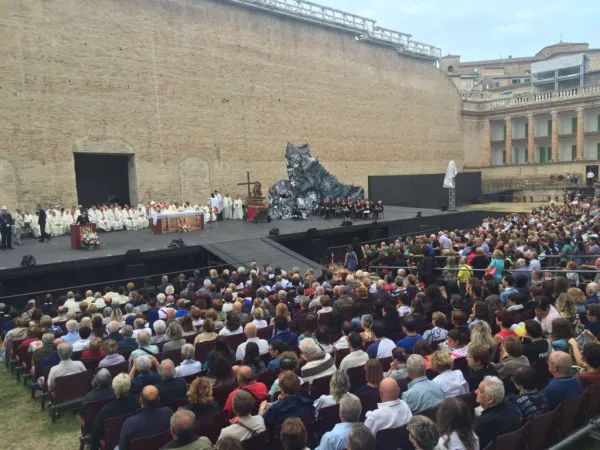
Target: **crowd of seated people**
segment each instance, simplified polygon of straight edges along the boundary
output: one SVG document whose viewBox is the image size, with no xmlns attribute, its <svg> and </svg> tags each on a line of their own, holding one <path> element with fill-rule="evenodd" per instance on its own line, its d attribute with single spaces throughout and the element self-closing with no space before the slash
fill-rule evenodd
<svg viewBox="0 0 600 450">
<path fill-rule="evenodd" d="M 460 275 L 461 267 L 440 286 L 421 266 L 414 273 L 325 270 L 320 274 L 252 265 L 250 269 L 212 271 L 205 277 L 197 273 L 118 287 L 106 286 L 104 293 L 76 292 L 29 301 L 23 310 L 2 305 L 2 329 L 6 366 L 30 375 L 29 388 L 50 392 L 43 400 L 51 402 L 59 379 L 96 370 L 94 386 L 82 401 L 80 413 L 85 415 L 89 404 L 99 400 L 108 402 L 97 413 L 86 438 L 94 450 L 105 437 L 106 423 L 112 417 L 131 415 L 123 422 L 118 442 L 119 449 L 128 449 L 134 440 L 149 436 L 170 434 L 163 448 L 233 448 L 241 442 L 265 434 L 288 448 L 304 449 L 308 445 L 319 449 L 374 448 L 379 432 L 403 428 L 416 448 L 483 448 L 504 434 L 516 431 L 540 415 L 565 409 L 573 399 L 597 397 L 600 386 L 600 361 L 598 284 L 574 285 L 564 273 L 534 278 L 538 253 L 524 246 L 519 236 L 529 233 L 519 226 L 515 241 L 511 234 L 477 238 L 474 258 L 493 256 L 484 264 L 466 260 L 462 265 L 486 265 L 485 272 Z M 564 223 L 542 236 L 562 243 L 558 256 L 567 264 L 576 258 L 562 234 Z M 528 258 L 524 265 L 508 271 L 504 250 L 508 244 Z M 469 243 L 444 232 L 438 239 L 439 244 L 464 251 Z M 552 208 L 535 214 L 543 224 L 549 216 L 559 220 L 560 209 Z M 593 227 L 579 225 L 577 233 L 592 242 Z M 428 258 L 426 245 L 420 262 Z M 529 221 L 531 229 L 544 229 Z M 217 421 L 206 426 L 207 417 Z"/>
<path fill-rule="evenodd" d="M 319 204 L 318 214 L 323 218 L 328 219 L 333 217 L 357 220 L 358 219 L 377 219 L 383 217 L 384 207 L 381 201 L 376 202 L 365 200 L 350 201 L 350 200 L 341 198 L 336 200 L 330 199 L 326 199 Z"/>
</svg>

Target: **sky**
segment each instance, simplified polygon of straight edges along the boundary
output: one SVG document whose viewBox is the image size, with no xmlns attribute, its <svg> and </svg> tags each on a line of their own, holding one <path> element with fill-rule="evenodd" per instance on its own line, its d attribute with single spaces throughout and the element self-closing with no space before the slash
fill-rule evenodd
<svg viewBox="0 0 600 450">
<path fill-rule="evenodd" d="M 568 42 L 588 42 L 591 48 L 600 48 L 600 34 L 597 29 L 600 16 L 600 0 L 510 0 L 496 1 L 474 0 L 312 0 L 316 3 L 374 19 L 379 26 L 410 34 L 416 40 L 442 48 L 442 55 L 453 54 L 461 55 L 461 61 L 467 61 L 516 57 L 533 56 L 544 47 L 561 41 Z"/>
</svg>

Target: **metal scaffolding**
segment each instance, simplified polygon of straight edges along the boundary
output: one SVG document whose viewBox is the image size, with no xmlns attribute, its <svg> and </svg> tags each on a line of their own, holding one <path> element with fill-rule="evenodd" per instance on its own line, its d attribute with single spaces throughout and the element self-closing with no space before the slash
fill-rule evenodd
<svg viewBox="0 0 600 450">
<path fill-rule="evenodd" d="M 441 48 L 411 40 L 412 35 L 376 26 L 376 21 L 371 19 L 303 0 L 223 0 L 233 3 L 246 5 L 269 11 L 273 13 L 286 15 L 326 25 L 357 32 L 356 40 L 367 40 L 393 46 L 401 53 L 416 57 L 437 61 L 441 58 Z"/>
</svg>

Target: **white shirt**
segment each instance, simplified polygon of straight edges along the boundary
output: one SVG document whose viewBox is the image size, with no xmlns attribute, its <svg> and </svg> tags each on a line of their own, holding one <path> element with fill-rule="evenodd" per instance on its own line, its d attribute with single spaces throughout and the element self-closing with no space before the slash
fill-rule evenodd
<svg viewBox="0 0 600 450">
<path fill-rule="evenodd" d="M 339 340 L 334 343 L 333 345 L 335 349 L 348 349 L 349 347 L 347 339 L 347 336 L 342 335 L 339 339 Z"/>
<path fill-rule="evenodd" d="M 240 326 L 237 330 L 233 331 L 231 331 L 225 327 L 223 328 L 219 331 L 219 335 L 223 336 L 234 335 L 243 333 L 243 328 Z"/>
<path fill-rule="evenodd" d="M 176 376 L 180 377 L 184 377 L 190 375 L 200 372 L 202 369 L 202 364 L 199 362 L 192 359 L 187 360 L 183 360 L 180 365 L 176 369 Z"/>
<path fill-rule="evenodd" d="M 256 328 L 259 329 L 263 328 L 268 327 L 268 324 L 266 320 L 259 320 L 255 319 L 251 322 L 254 324 L 255 324 Z"/>
<path fill-rule="evenodd" d="M 381 403 L 378 403 L 378 409 L 366 413 L 365 425 L 376 435 L 379 430 L 381 430 L 400 427 L 406 425 L 412 417 L 412 414 L 408 405 L 405 401 L 400 399 Z"/>
<path fill-rule="evenodd" d="M 397 309 L 400 316 L 401 317 L 411 314 L 411 308 L 408 306 L 404 305 Z"/>
<path fill-rule="evenodd" d="M 453 432 L 450 436 L 450 438 L 448 442 L 448 446 L 444 445 L 446 440 L 447 435 L 440 436 L 437 447 L 446 449 L 451 450 L 466 450 L 465 446 L 461 442 L 456 432 Z M 473 436 L 475 440 L 475 444 L 473 450 L 478 450 L 480 449 L 478 436 L 473 432 Z"/>
<path fill-rule="evenodd" d="M 364 366 L 369 359 L 368 355 L 365 351 L 361 350 L 356 350 L 350 352 L 347 356 L 343 358 L 340 364 L 339 369 L 340 371 L 345 372 L 349 369 L 355 367 Z"/>
<path fill-rule="evenodd" d="M 73 343 L 73 351 L 80 351 L 88 349 L 90 341 L 89 339 L 80 339 Z"/>
<path fill-rule="evenodd" d="M 257 337 L 249 338 L 243 343 L 238 346 L 236 353 L 236 360 L 242 361 L 245 355 L 246 346 L 248 342 L 254 342 L 258 345 L 259 351 L 261 355 L 268 353 L 269 349 L 269 345 L 267 341 L 263 339 Z"/>
<path fill-rule="evenodd" d="M 67 361 L 62 361 L 57 365 L 51 368 L 48 377 L 48 388 L 54 388 L 55 384 L 55 380 L 57 377 L 69 375 L 86 371 L 84 364 L 80 361 L 65 360 Z"/>
<path fill-rule="evenodd" d="M 433 379 L 433 382 L 440 385 L 445 393 L 446 397 L 453 397 L 468 393 L 469 389 L 468 385 L 461 371 L 459 370 L 446 370 Z"/>
<path fill-rule="evenodd" d="M 396 347 L 395 343 L 391 340 L 387 338 L 382 338 L 379 344 L 376 359 L 386 358 L 387 357 L 392 357 L 392 352 L 395 347 L 396 349 Z"/>
<path fill-rule="evenodd" d="M 231 425 L 222 429 L 218 440 L 228 436 L 235 438 L 241 441 L 248 439 L 253 435 L 245 427 L 235 424 Z M 263 417 L 259 415 L 249 416 L 239 419 L 245 426 L 258 433 L 264 432 L 266 428 L 265 426 Z"/>
<path fill-rule="evenodd" d="M 590 170 L 587 174 L 587 178 L 589 179 L 594 178 L 594 173 L 591 171 Z"/>
<path fill-rule="evenodd" d="M 336 405 L 336 403 L 332 395 L 322 395 L 315 401 L 313 405 L 315 409 L 315 417 L 318 418 L 318 413 L 319 409 L 330 406 Z"/>
</svg>

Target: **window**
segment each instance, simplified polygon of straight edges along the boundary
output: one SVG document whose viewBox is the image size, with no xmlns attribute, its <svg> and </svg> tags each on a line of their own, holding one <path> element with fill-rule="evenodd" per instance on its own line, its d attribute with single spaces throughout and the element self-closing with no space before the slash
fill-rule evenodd
<svg viewBox="0 0 600 450">
<path fill-rule="evenodd" d="M 506 140 L 507 133 L 505 132 L 507 131 L 506 128 L 506 123 L 503 128 L 503 140 Z"/>
<path fill-rule="evenodd" d="M 540 163 L 544 163 L 546 162 L 546 158 L 545 147 L 540 147 L 539 152 L 539 161 Z"/>
<path fill-rule="evenodd" d="M 576 145 L 572 145 L 571 148 L 571 161 L 575 161 L 577 158 L 577 147 Z"/>
<path fill-rule="evenodd" d="M 525 70 L 524 73 L 527 74 L 531 74 L 531 71 L 529 70 Z"/>
<path fill-rule="evenodd" d="M 528 157 L 528 148 L 526 148 L 524 149 L 525 157 L 524 163 L 527 163 L 529 158 Z"/>
<path fill-rule="evenodd" d="M 447 69 L 448 72 L 450 73 L 454 72 L 454 67 L 451 65 L 449 65 Z"/>
<path fill-rule="evenodd" d="M 552 158 L 552 148 L 553 147 L 549 146 L 546 151 L 546 158 L 548 162 L 551 162 Z"/>
<path fill-rule="evenodd" d="M 547 135 L 550 136 L 552 135 L 552 120 L 548 120 L 547 127 Z"/>
<path fill-rule="evenodd" d="M 600 160 L 600 143 L 598 143 L 597 146 L 597 159 Z"/>
<path fill-rule="evenodd" d="M 571 133 L 575 134 L 576 132 L 577 134 L 577 117 L 573 117 L 571 123 Z"/>
<path fill-rule="evenodd" d="M 597 129 L 596 131 L 600 132 L 600 115 L 598 115 L 597 120 Z"/>
<path fill-rule="evenodd" d="M 521 80 L 519 79 L 512 79 L 511 82 L 513 84 L 520 84 L 521 82 Z"/>
<path fill-rule="evenodd" d="M 506 151 L 504 151 L 506 150 L 502 151 L 502 163 L 505 164 L 506 164 Z"/>
<path fill-rule="evenodd" d="M 500 82 L 498 81 L 494 81 L 494 86 L 495 88 L 499 88 L 500 86 Z"/>
<path fill-rule="evenodd" d="M 525 136 L 527 139 L 528 135 L 529 128 L 529 124 L 527 121 L 525 124 Z"/>
<path fill-rule="evenodd" d="M 529 83 L 531 81 L 530 78 L 525 78 L 524 81 L 524 83 Z"/>
</svg>

